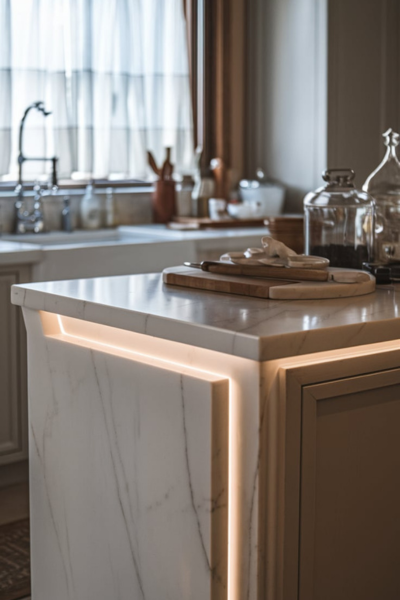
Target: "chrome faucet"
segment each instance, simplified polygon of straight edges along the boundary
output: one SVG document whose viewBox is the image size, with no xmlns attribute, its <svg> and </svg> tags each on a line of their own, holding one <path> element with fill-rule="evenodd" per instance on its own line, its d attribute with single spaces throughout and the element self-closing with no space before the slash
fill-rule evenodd
<svg viewBox="0 0 400 600">
<path fill-rule="evenodd" d="M 19 199 L 15 202 L 16 216 L 16 226 L 15 233 L 41 233 L 44 229 L 44 219 L 42 203 L 42 191 L 39 185 L 35 185 L 35 191 L 33 211 L 29 211 L 25 209 L 23 201 Z"/>
<path fill-rule="evenodd" d="M 63 208 L 61 214 L 61 220 L 62 230 L 69 233 L 73 231 L 72 223 L 72 219 L 70 203 L 70 197 L 66 195 L 63 199 Z"/>
<path fill-rule="evenodd" d="M 23 137 L 25 120 L 32 109 L 35 109 L 46 117 L 52 113 L 46 110 L 43 101 L 39 101 L 31 104 L 25 111 L 20 123 L 19 136 L 18 175 L 18 182 L 15 191 L 18 197 L 15 203 L 15 229 L 16 233 L 34 232 L 37 233 L 44 230 L 44 222 L 41 198 L 42 194 L 41 190 L 36 188 L 36 192 L 34 200 L 34 207 L 33 212 L 28 211 L 25 206 L 24 198 L 23 177 L 22 173 L 23 169 L 23 164 L 28 161 L 52 161 L 52 185 L 53 189 L 58 189 L 57 168 L 58 157 L 25 157 L 22 150 L 23 144 Z"/>
</svg>

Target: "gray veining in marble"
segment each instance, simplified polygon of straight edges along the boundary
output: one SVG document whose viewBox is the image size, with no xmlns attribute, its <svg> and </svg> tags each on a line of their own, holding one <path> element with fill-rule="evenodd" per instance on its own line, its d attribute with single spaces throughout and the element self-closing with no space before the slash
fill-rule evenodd
<svg viewBox="0 0 400 600">
<path fill-rule="evenodd" d="M 37 599 L 74 600 L 88 598 L 134 600 L 166 598 L 201 600 L 208 597 L 211 585 L 226 590 L 226 570 L 227 538 L 220 546 L 220 553 L 215 552 L 213 526 L 228 517 L 226 503 L 214 512 L 213 508 L 222 494 L 226 499 L 228 482 L 227 459 L 227 434 L 218 443 L 211 427 L 215 403 L 223 406 L 224 422 L 229 420 L 229 384 L 226 378 L 187 369 L 174 370 L 161 363 L 148 364 L 43 336 L 30 341 L 39 352 L 30 354 L 30 364 L 35 366 L 30 382 L 31 406 L 30 428 L 32 555 L 33 589 Z M 223 474 L 216 485 L 214 472 Z"/>
<path fill-rule="evenodd" d="M 168 286 L 162 283 L 160 274 L 148 274 L 18 285 L 12 288 L 12 303 L 36 310 L 42 310 L 115 327 L 255 360 L 266 360 L 393 340 L 400 338 L 400 286 L 379 287 L 375 293 L 358 297 L 329 300 L 302 300 L 288 301 L 255 299 Z"/>
</svg>

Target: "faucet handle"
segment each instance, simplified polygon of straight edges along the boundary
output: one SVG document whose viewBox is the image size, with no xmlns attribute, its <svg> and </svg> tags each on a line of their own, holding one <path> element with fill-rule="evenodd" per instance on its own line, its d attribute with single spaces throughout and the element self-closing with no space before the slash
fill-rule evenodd
<svg viewBox="0 0 400 600">
<path fill-rule="evenodd" d="M 39 182 L 36 182 L 34 186 L 35 195 L 34 196 L 34 208 L 37 212 L 41 210 L 42 202 L 42 197 L 43 191 Z"/>
<path fill-rule="evenodd" d="M 64 231 L 68 232 L 72 232 L 73 228 L 72 223 L 72 218 L 70 204 L 70 198 L 67 194 L 63 199 L 63 208 L 61 213 L 62 229 Z"/>
<path fill-rule="evenodd" d="M 52 186 L 53 190 L 58 190 L 58 182 L 57 167 L 58 157 L 53 156 L 51 160 L 52 162 Z"/>
<path fill-rule="evenodd" d="M 41 185 L 39 181 L 37 180 L 36 180 L 33 186 L 33 190 L 35 193 L 35 195 L 41 195 L 42 191 Z"/>
</svg>

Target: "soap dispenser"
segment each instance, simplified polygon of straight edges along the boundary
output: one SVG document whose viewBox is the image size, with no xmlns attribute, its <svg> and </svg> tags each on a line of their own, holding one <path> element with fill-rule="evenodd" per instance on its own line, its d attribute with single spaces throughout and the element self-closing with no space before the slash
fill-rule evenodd
<svg viewBox="0 0 400 600">
<path fill-rule="evenodd" d="M 98 229 L 101 225 L 101 208 L 100 201 L 95 192 L 93 181 L 86 187 L 85 193 L 81 201 L 80 209 L 81 225 L 84 229 Z"/>
<path fill-rule="evenodd" d="M 400 259 L 400 163 L 397 156 L 396 149 L 400 140 L 400 135 L 389 128 L 383 135 L 387 149 L 381 164 L 367 177 L 362 189 L 374 197 L 376 205 L 375 248 L 376 259 L 384 263 Z"/>
</svg>

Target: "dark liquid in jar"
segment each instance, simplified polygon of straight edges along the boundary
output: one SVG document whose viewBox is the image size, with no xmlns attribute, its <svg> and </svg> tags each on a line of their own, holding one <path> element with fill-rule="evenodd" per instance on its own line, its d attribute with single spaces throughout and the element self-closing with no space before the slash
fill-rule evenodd
<svg viewBox="0 0 400 600">
<path fill-rule="evenodd" d="M 350 246 L 346 246 L 338 244 L 332 244 L 328 245 L 318 245 L 311 247 L 309 254 L 322 257 L 329 259 L 331 267 L 349 268 L 358 269 L 362 269 L 362 263 L 369 261 L 369 254 L 367 246 L 363 245 L 360 245 L 355 248 Z"/>
</svg>

